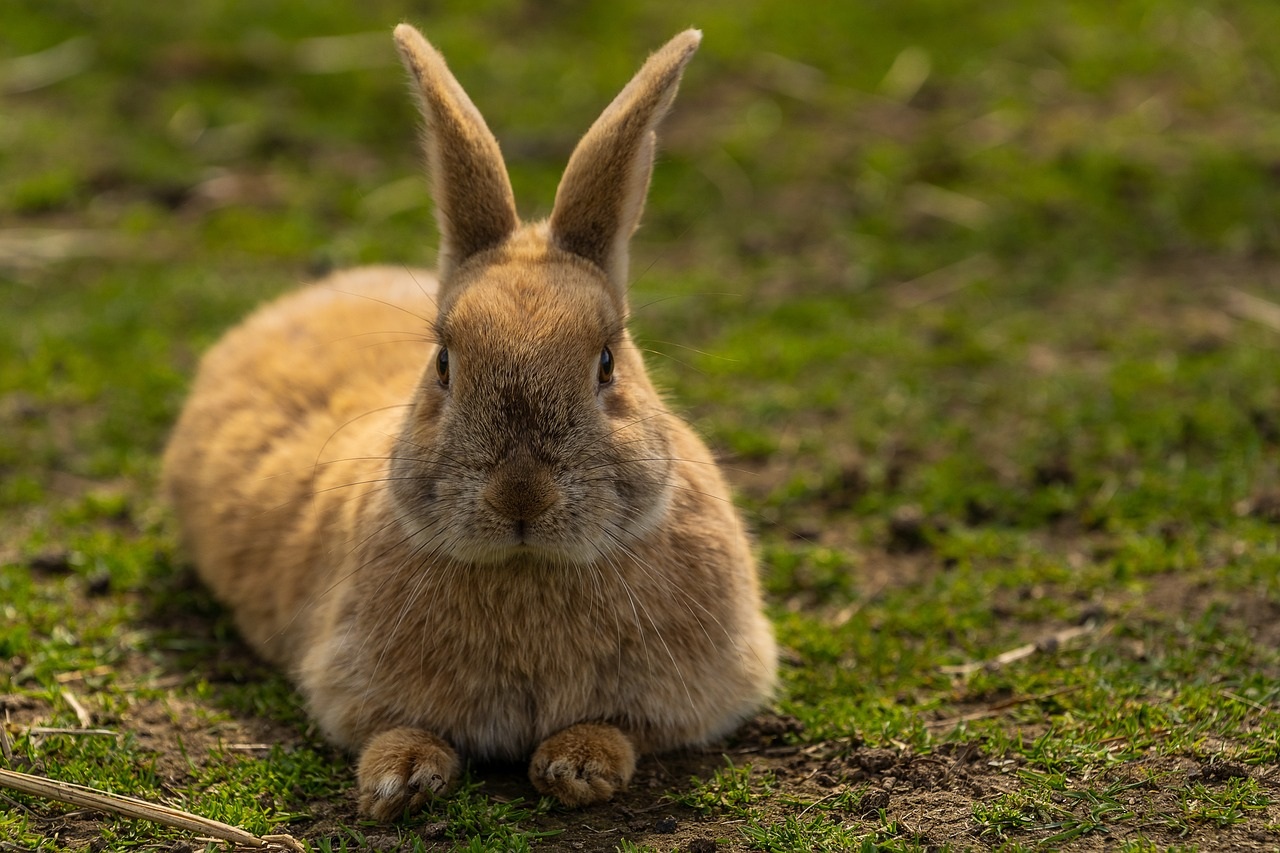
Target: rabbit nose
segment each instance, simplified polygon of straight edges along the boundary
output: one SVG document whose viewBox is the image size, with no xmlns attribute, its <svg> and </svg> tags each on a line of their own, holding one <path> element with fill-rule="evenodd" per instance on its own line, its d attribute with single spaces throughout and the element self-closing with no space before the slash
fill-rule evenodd
<svg viewBox="0 0 1280 853">
<path fill-rule="evenodd" d="M 500 514 L 519 523 L 522 530 L 525 524 L 538 518 L 554 505 L 560 498 L 560 490 L 544 465 L 538 463 L 526 449 L 516 451 L 495 470 L 483 492 L 484 501 Z"/>
</svg>

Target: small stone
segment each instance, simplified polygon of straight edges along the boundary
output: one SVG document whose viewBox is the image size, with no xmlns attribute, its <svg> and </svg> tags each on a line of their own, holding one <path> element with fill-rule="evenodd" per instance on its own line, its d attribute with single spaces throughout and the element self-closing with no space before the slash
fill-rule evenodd
<svg viewBox="0 0 1280 853">
<path fill-rule="evenodd" d="M 922 551 L 928 544 L 925 515 L 919 507 L 912 505 L 903 505 L 894 510 L 889 519 L 889 550 L 896 553 Z"/>
<path fill-rule="evenodd" d="M 417 831 L 419 836 L 424 840 L 443 840 L 447 835 L 448 823 L 443 821 L 437 821 L 420 826 Z"/>
<path fill-rule="evenodd" d="M 1249 778 L 1249 773 L 1243 766 L 1230 762 L 1213 762 L 1191 771 L 1188 775 L 1188 780 L 1203 780 L 1211 782 L 1221 782 L 1239 778 Z"/>
<path fill-rule="evenodd" d="M 39 418 L 45 413 L 45 409 L 34 396 L 21 392 L 14 392 L 0 397 L 0 420 L 33 421 Z"/>
<path fill-rule="evenodd" d="M 86 594 L 90 597 L 102 597 L 108 594 L 111 589 L 111 577 L 109 573 L 105 571 L 96 572 L 87 579 Z"/>
<path fill-rule="evenodd" d="M 858 810 L 864 816 L 871 817 L 888 808 L 890 803 L 890 795 L 888 791 L 880 789 L 870 789 L 859 799 Z"/>
<path fill-rule="evenodd" d="M 64 549 L 54 549 L 35 554 L 27 560 L 27 567 L 34 571 L 46 574 L 63 574 L 71 570 L 71 553 Z"/>
<path fill-rule="evenodd" d="M 965 523 L 971 526 L 980 526 L 994 520 L 997 514 L 995 509 L 989 503 L 969 496 L 966 500 L 964 511 Z"/>
<path fill-rule="evenodd" d="M 657 820 L 654 826 L 654 831 L 661 834 L 672 834 L 676 832 L 677 828 L 677 820 L 671 816 L 663 816 Z"/>
<path fill-rule="evenodd" d="M 1101 623 L 1105 621 L 1108 615 L 1106 607 L 1100 603 L 1091 603 L 1083 608 L 1077 616 L 1075 621 L 1077 626 L 1084 626 L 1093 623 Z"/>
<path fill-rule="evenodd" d="M 1069 459 L 1064 455 L 1059 455 L 1044 461 L 1034 467 L 1032 473 L 1033 482 L 1038 486 L 1063 485 L 1073 485 L 1076 479 L 1076 475 Z"/>
<path fill-rule="evenodd" d="M 1238 514 L 1251 516 L 1260 520 L 1280 525 L 1280 490 L 1261 492 L 1244 501 L 1237 505 Z"/>
<path fill-rule="evenodd" d="M 889 769 L 897 763 L 897 754 L 892 750 L 884 748 L 870 748 L 860 750 L 850 755 L 848 760 L 850 764 L 854 764 L 871 773 L 878 773 Z"/>
</svg>

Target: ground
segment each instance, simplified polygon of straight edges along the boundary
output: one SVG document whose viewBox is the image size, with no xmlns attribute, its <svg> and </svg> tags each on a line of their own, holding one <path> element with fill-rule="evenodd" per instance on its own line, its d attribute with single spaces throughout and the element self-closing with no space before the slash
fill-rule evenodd
<svg viewBox="0 0 1280 853">
<path fill-rule="evenodd" d="M 169 799 L 181 800 L 192 786 L 249 756 L 286 766 L 269 776 L 292 780 L 283 796 L 297 813 L 281 829 L 317 845 L 377 850 L 453 849 L 468 838 L 491 839 L 496 850 L 512 842 L 511 826 L 540 850 L 613 850 L 628 842 L 648 849 L 690 851 L 806 848 L 815 836 L 811 824 L 823 825 L 816 849 L 845 850 L 864 839 L 897 840 L 922 849 L 997 849 L 1014 837 L 1020 844 L 1093 850 L 1136 841 L 1162 850 L 1169 847 L 1274 850 L 1280 809 L 1273 796 L 1280 783 L 1276 765 L 1246 765 L 1222 756 L 1232 745 L 1199 744 L 1183 752 L 1161 749 L 1162 730 L 1101 740 L 1097 775 L 1063 787 L 1042 804 L 1020 796 L 1027 777 L 1041 772 L 1023 751 L 996 746 L 983 736 L 946 740 L 922 751 L 900 742 L 867 743 L 859 735 L 811 741 L 796 717 L 767 712 L 750 721 L 729 740 L 698 751 L 643 758 L 630 789 L 608 804 L 572 812 L 538 800 L 519 765 L 472 767 L 458 802 L 444 803 L 398 827 L 380 827 L 359 821 L 347 760 L 321 743 L 305 725 L 290 725 L 219 702 L 219 685 L 279 679 L 238 642 L 217 637 L 220 620 L 202 608 L 166 608 L 150 613 L 146 623 L 166 637 L 188 637 L 203 648 L 204 658 L 183 652 L 130 656 L 116 665 L 58 680 L 73 695 L 91 695 L 93 681 L 106 677 L 145 684 L 156 698 L 131 702 L 117 714 L 95 714 L 94 723 L 129 737 L 132 755 Z M 1098 602 L 1087 617 L 1124 612 L 1131 627 L 1170 609 L 1193 618 L 1210 609 L 1271 648 L 1280 637 L 1275 605 L 1221 598 L 1199 584 L 1163 575 L 1140 596 Z M 947 714 L 924 714 L 923 727 L 938 733 L 955 731 L 978 719 L 1006 723 L 1028 705 L 1050 712 L 1074 687 L 1035 696 L 972 696 L 952 703 Z M 103 814 L 43 807 L 30 810 L 30 828 L 62 849 L 102 850 Z M 11 729 L 21 734 L 57 720 L 56 708 L 28 695 L 2 697 Z M 94 735 L 27 736 L 26 757 L 13 762 L 14 769 L 47 770 L 40 754 L 61 739 L 93 739 Z M 1016 832 L 993 834 L 979 818 L 982 809 L 1010 800 Z M 1049 725 L 1035 722 L 1017 727 L 1027 741 L 1055 736 Z M 209 679 L 195 702 L 179 686 L 190 683 L 192 667 Z M 192 579 L 179 575 L 171 591 L 176 598 L 199 593 Z M 321 797 L 307 790 L 306 773 L 328 774 Z M 307 770 L 287 766 L 296 751 L 312 753 Z M 1275 738 L 1275 732 L 1261 729 L 1262 707 L 1248 737 Z M 1087 643 L 1100 643 L 1105 627 L 1089 625 Z M 261 794 L 267 808 L 280 803 L 279 790 Z M 1188 806 L 1207 810 L 1203 820 L 1186 820 Z M 1190 790 L 1205 802 L 1194 806 L 1186 800 Z M 1036 654 L 1061 654 L 1043 643 Z M 1243 810 L 1232 820 L 1228 800 Z M 95 595 L 88 584 L 78 594 Z M 752 845 L 772 833 L 767 845 Z"/>
<path fill-rule="evenodd" d="M 260 834 L 286 832 L 320 850 L 1280 849 L 1280 63 L 1280 4 L 1178 0 L 803 5 L 692 0 L 675 11 L 623 0 L 604 5 L 461 0 L 416 10 L 385 0 L 345 7 L 285 2 L 264 9 L 45 1 L 10 3 L 0 15 L 0 597 L 0 705 L 11 769 L 167 804 Z M 719 456 L 757 542 L 769 613 L 782 645 L 782 685 L 774 702 L 728 741 L 695 753 L 644 757 L 632 788 L 607 805 L 572 813 L 536 797 L 519 767 L 473 767 L 457 794 L 392 827 L 358 821 L 349 760 L 319 740 L 286 679 L 253 658 L 193 576 L 156 489 L 159 455 L 202 351 L 255 304 L 329 269 L 367 263 L 431 264 L 435 234 L 390 27 L 413 19 L 440 47 L 500 139 L 525 216 L 545 215 L 572 144 L 649 50 L 691 23 L 706 34 L 666 125 L 646 219 L 633 247 L 632 327 L 658 380 Z M 0 790 L 0 851 L 200 849 L 199 835 Z"/>
</svg>

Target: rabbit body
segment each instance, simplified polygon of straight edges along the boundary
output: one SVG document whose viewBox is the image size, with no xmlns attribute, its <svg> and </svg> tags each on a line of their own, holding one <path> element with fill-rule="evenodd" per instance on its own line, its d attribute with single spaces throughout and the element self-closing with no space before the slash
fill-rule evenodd
<svg viewBox="0 0 1280 853">
<path fill-rule="evenodd" d="M 775 642 L 763 611 L 749 542 L 711 455 L 690 428 L 669 411 L 650 383 L 626 328 L 625 245 L 642 206 L 656 125 L 698 40 L 687 32 L 656 54 L 578 146 L 548 223 L 519 225 L 493 137 L 432 48 L 404 24 L 396 39 L 420 87 L 443 242 L 440 274 L 381 266 L 350 270 L 278 299 L 232 330 L 206 354 L 165 456 L 163 481 L 200 576 L 231 610 L 243 635 L 262 655 L 290 670 L 327 738 L 360 754 L 361 808 L 385 820 L 449 787 L 464 757 L 531 760 L 534 786 L 572 805 L 602 800 L 627 783 L 636 753 L 704 742 L 728 731 L 768 698 L 775 678 Z"/>
</svg>

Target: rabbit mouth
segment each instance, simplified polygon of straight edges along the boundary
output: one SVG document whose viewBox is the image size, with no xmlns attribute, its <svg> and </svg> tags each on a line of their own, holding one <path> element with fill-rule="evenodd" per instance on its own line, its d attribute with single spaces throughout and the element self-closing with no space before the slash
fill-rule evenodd
<svg viewBox="0 0 1280 853">
<path fill-rule="evenodd" d="M 545 537 L 539 536 L 531 523 L 523 519 L 517 519 L 509 521 L 509 535 L 505 550 L 516 555 L 533 555 L 559 553 L 565 549 L 554 542 L 547 542 Z M 502 543 L 496 543 L 501 547 Z"/>
<path fill-rule="evenodd" d="M 544 513 L 535 518 L 516 518 L 496 512 L 481 504 L 467 517 L 456 517 L 450 526 L 453 534 L 443 550 L 456 560 L 477 564 L 539 564 L 551 567 L 582 566 L 609 559 L 618 542 L 632 539 L 623 530 L 621 519 L 603 520 L 587 523 L 562 507 Z M 608 528 L 617 528 L 612 537 Z"/>
<path fill-rule="evenodd" d="M 577 539 L 555 539 L 527 534 L 519 535 L 513 531 L 507 538 L 487 537 L 464 540 L 456 543 L 453 549 L 454 556 L 466 562 L 489 565 L 534 563 L 555 566 L 584 565 L 598 560 L 602 554 L 599 546 Z"/>
</svg>

